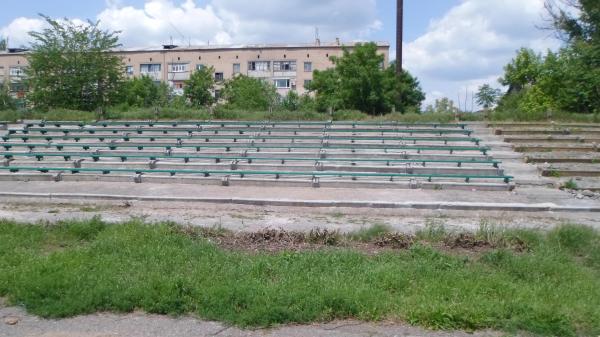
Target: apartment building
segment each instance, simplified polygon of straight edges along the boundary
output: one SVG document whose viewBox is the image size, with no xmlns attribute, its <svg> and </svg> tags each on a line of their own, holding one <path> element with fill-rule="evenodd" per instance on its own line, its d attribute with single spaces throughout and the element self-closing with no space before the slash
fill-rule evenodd
<svg viewBox="0 0 600 337">
<path fill-rule="evenodd" d="M 293 90 L 304 95 L 307 86 L 312 80 L 314 70 L 323 70 L 333 67 L 330 56 L 342 56 L 344 47 L 352 48 L 355 44 L 344 44 L 339 42 L 324 44 L 317 42 L 313 44 L 282 44 L 215 46 L 193 46 L 183 47 L 172 45 L 166 45 L 159 48 L 133 49 L 125 49 L 113 51 L 123 59 L 125 75 L 129 77 L 149 76 L 156 82 L 166 82 L 178 93 L 182 93 L 185 83 L 193 72 L 204 67 L 213 67 L 215 80 L 221 83 L 237 75 L 241 74 L 271 82 L 282 96 Z M 21 84 L 24 77 L 24 70 L 27 66 L 26 50 L 18 49 L 11 49 L 6 52 L 0 52 L 0 82 L 10 81 L 11 89 L 15 95 L 22 96 L 24 92 Z M 384 56 L 384 67 L 389 63 L 389 43 L 377 43 L 379 53 Z"/>
</svg>

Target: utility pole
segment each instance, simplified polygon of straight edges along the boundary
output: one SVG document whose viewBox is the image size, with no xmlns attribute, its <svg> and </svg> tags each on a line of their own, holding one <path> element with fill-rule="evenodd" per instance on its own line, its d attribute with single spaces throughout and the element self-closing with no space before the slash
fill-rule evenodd
<svg viewBox="0 0 600 337">
<path fill-rule="evenodd" d="M 402 72 L 403 50 L 403 0 L 397 0 L 397 25 L 396 48 L 396 66 L 397 76 L 401 76 Z"/>
</svg>

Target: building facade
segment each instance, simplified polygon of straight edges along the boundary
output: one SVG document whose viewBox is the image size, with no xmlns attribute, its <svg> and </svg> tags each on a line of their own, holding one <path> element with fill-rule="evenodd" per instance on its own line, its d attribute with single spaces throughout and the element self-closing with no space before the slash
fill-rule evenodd
<svg viewBox="0 0 600 337">
<path fill-rule="evenodd" d="M 306 87 L 312 80 L 314 70 L 325 70 L 334 66 L 329 57 L 342 55 L 344 47 L 351 49 L 355 44 L 343 44 L 339 42 L 328 44 L 317 43 L 313 44 L 262 45 L 180 47 L 172 45 L 167 45 L 160 48 L 134 49 L 124 49 L 113 52 L 122 58 L 126 77 L 150 76 L 155 82 L 167 82 L 176 93 L 182 93 L 185 83 L 193 72 L 204 67 L 213 67 L 216 82 L 221 83 L 239 74 L 262 79 L 271 83 L 276 87 L 279 94 L 284 95 L 293 90 L 300 94 L 307 93 Z M 27 50 L 13 49 L 6 52 L 0 52 L 0 82 L 9 81 L 12 94 L 21 98 L 24 94 L 23 80 L 25 75 L 24 71 L 27 66 Z M 389 60 L 389 43 L 377 43 L 379 53 L 385 57 L 383 67 L 387 67 Z"/>
</svg>

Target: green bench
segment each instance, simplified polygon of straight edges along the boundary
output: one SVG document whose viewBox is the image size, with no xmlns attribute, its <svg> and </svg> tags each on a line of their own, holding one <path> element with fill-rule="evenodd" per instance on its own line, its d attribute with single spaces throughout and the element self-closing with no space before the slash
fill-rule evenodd
<svg viewBox="0 0 600 337">
<path fill-rule="evenodd" d="M 12 139 L 20 139 L 25 142 L 32 140 L 44 140 L 48 141 L 61 140 L 73 140 L 78 142 L 82 139 L 96 139 L 100 141 L 118 139 L 129 141 L 133 139 L 139 139 L 148 140 L 152 142 L 156 140 L 175 139 L 178 141 L 185 140 L 203 140 L 207 142 L 214 140 L 223 140 L 230 139 L 236 142 L 239 140 L 249 140 L 251 139 L 264 141 L 267 140 L 288 140 L 292 141 L 299 140 L 348 140 L 354 143 L 357 141 L 410 141 L 416 144 L 420 141 L 426 141 L 433 142 L 437 141 L 446 143 L 451 142 L 470 142 L 479 145 L 481 139 L 466 137 L 398 137 L 346 136 L 278 136 L 274 135 L 270 136 L 234 135 L 205 135 L 169 136 L 161 135 L 157 136 L 123 135 L 119 136 L 115 135 L 75 135 L 67 136 L 32 135 L 26 134 L 20 135 L 16 134 L 2 136 L 2 140 L 6 142 Z"/>
<path fill-rule="evenodd" d="M 278 125 L 296 125 L 300 126 L 304 125 L 311 126 L 324 125 L 335 126 L 403 126 L 407 127 L 422 126 L 436 128 L 458 128 L 465 129 L 468 124 L 452 123 L 405 123 L 389 121 L 385 122 L 360 122 L 350 121 L 338 122 L 316 121 L 99 121 L 90 123 L 86 123 L 81 121 L 41 121 L 36 123 L 32 122 L 27 123 L 25 127 L 32 127 L 36 125 L 40 127 L 51 126 L 59 127 L 66 126 L 78 126 L 82 127 L 86 125 L 107 127 L 110 126 L 147 126 L 151 127 L 158 126 L 177 126 L 181 125 L 212 126 L 219 125 L 223 127 L 228 126 L 247 126 L 245 127 L 270 125 L 274 127 Z"/>
<path fill-rule="evenodd" d="M 117 158 L 124 162 L 133 159 L 145 159 L 149 160 L 168 159 L 183 159 L 186 164 L 193 160 L 213 160 L 217 163 L 229 160 L 240 161 L 246 161 L 250 164 L 256 161 L 276 161 L 284 164 L 287 162 L 323 162 L 332 163 L 336 162 L 363 163 L 373 162 L 378 163 L 385 163 L 387 167 L 393 164 L 403 163 L 420 164 L 425 168 L 428 163 L 433 164 L 439 163 L 450 164 L 456 164 L 459 168 L 464 164 L 474 164 L 491 165 L 497 169 L 502 161 L 492 160 L 428 160 L 406 159 L 383 159 L 351 158 L 298 158 L 292 157 L 288 158 L 272 157 L 274 158 L 260 157 L 249 157 L 235 156 L 231 157 L 219 156 L 167 155 L 120 155 L 104 154 L 82 153 L 18 153 L 6 152 L 0 154 L 6 159 L 12 159 L 16 157 L 24 157 L 35 158 L 40 161 L 47 157 L 63 157 L 65 161 L 70 161 L 73 157 L 82 158 L 92 158 L 95 162 L 101 159 Z"/>
<path fill-rule="evenodd" d="M 136 148 L 141 151 L 145 148 L 162 148 L 169 150 L 176 148 L 180 148 L 195 149 L 198 153 L 202 149 L 216 149 L 224 148 L 227 153 L 234 149 L 253 149 L 259 152 L 263 149 L 282 149 L 292 153 L 292 149 L 327 149 L 350 150 L 354 152 L 361 149 L 378 150 L 382 150 L 386 151 L 393 150 L 413 150 L 419 153 L 426 151 L 447 151 L 451 154 L 458 151 L 476 151 L 486 155 L 490 149 L 486 147 L 452 146 L 417 146 L 397 145 L 393 146 L 373 145 L 374 146 L 358 145 L 339 146 L 303 145 L 277 146 L 250 144 L 209 145 L 161 144 L 162 143 L 146 144 L 129 144 L 113 143 L 109 144 L 105 143 L 15 143 L 5 142 L 0 144 L 5 150 L 9 150 L 15 147 L 25 147 L 31 150 L 41 147 L 44 148 L 53 147 L 60 151 L 67 147 L 73 147 L 82 148 L 86 150 L 93 148 L 107 148 L 114 150 L 121 148 Z"/>
<path fill-rule="evenodd" d="M 383 135 L 387 133 L 408 134 L 412 136 L 414 134 L 437 134 L 441 136 L 452 134 L 458 134 L 471 136 L 474 131 L 459 129 L 454 130 L 450 129 L 397 129 L 389 128 L 383 129 L 349 128 L 335 128 L 331 129 L 317 128 L 305 128 L 301 129 L 297 128 L 278 128 L 274 129 L 268 128 L 257 128 L 253 127 L 240 129 L 228 128 L 215 128 L 211 129 L 189 128 L 142 128 L 138 127 L 134 128 L 94 128 L 86 127 L 69 129 L 65 128 L 56 129 L 35 127 L 21 129 L 10 129 L 8 134 L 15 134 L 19 132 L 26 134 L 33 132 L 44 134 L 51 132 L 61 132 L 66 135 L 73 133 L 86 133 L 93 134 L 97 132 L 111 132 L 114 134 L 125 132 L 134 132 L 141 135 L 145 132 L 160 132 L 167 134 L 176 132 L 193 133 L 201 131 L 206 132 L 212 132 L 216 134 L 220 132 L 236 132 L 241 135 L 248 133 L 265 132 L 287 132 L 296 134 L 299 132 L 316 132 L 339 133 L 379 133 Z"/>
<path fill-rule="evenodd" d="M 69 172 L 73 174 L 82 173 L 100 173 L 104 175 L 115 173 L 134 173 L 140 175 L 146 174 L 165 173 L 174 176 L 178 174 L 201 175 L 205 177 L 209 177 L 213 175 L 228 176 L 238 176 L 242 178 L 249 176 L 273 176 L 277 179 L 283 176 L 302 176 L 316 178 L 336 177 L 356 179 L 359 178 L 386 178 L 392 180 L 396 178 L 423 178 L 430 182 L 434 179 L 456 179 L 465 180 L 468 184 L 472 179 L 501 180 L 508 184 L 514 178 L 510 176 L 498 175 L 494 176 L 474 175 L 433 174 L 411 174 L 389 173 L 361 173 L 339 172 L 299 172 L 277 171 L 240 171 L 218 170 L 188 170 L 184 169 L 178 170 L 148 169 L 127 169 L 117 168 L 113 169 L 101 168 L 62 168 L 9 166 L 7 167 L 0 167 L 0 170 L 15 173 L 22 171 L 29 171 L 45 173 L 56 172 Z"/>
</svg>

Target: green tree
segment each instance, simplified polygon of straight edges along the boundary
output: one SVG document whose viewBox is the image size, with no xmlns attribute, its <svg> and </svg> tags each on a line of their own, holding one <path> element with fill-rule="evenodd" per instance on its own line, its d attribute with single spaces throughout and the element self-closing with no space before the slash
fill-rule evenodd
<svg viewBox="0 0 600 337">
<path fill-rule="evenodd" d="M 391 103 L 397 111 L 402 113 L 413 112 L 420 112 L 422 103 L 426 99 L 425 94 L 421 89 L 419 81 L 404 69 L 400 77 L 398 77 L 396 71 L 396 63 L 392 62 L 389 67 L 385 70 L 385 81 L 384 85 L 386 89 L 386 101 Z"/>
<path fill-rule="evenodd" d="M 61 21 L 54 20 L 46 16 L 42 16 L 50 27 L 40 32 L 31 32 L 30 34 L 34 40 L 31 51 L 28 55 L 29 66 L 26 71 L 30 90 L 28 98 L 37 108 L 62 108 L 93 111 L 98 108 L 104 108 L 117 102 L 124 72 L 121 58 L 108 52 L 120 46 L 118 39 L 118 32 L 103 31 L 99 27 L 99 22 L 89 22 L 85 24 L 79 25 L 67 20 Z"/>
<path fill-rule="evenodd" d="M 559 7 L 552 1 L 546 1 L 546 8 L 551 20 L 552 26 L 558 34 L 566 42 L 566 46 L 560 51 L 557 60 L 547 60 L 548 66 L 552 66 L 551 70 L 557 75 L 552 77 L 553 81 L 548 80 L 542 88 L 545 94 L 554 98 L 553 103 L 558 109 L 582 113 L 600 112 L 600 2 L 596 0 L 564 0 Z"/>
<path fill-rule="evenodd" d="M 428 105 L 425 110 L 425 113 L 431 113 L 450 114 L 448 113 L 454 114 L 459 112 L 459 109 L 455 105 L 454 101 L 446 97 L 435 100 L 434 105 Z"/>
<path fill-rule="evenodd" d="M 598 43 L 600 39 L 600 2 L 596 0 L 563 0 L 558 3 L 553 0 L 546 0 L 545 7 L 550 18 L 551 25 L 562 39 L 569 42 L 586 41 L 594 43 Z"/>
<path fill-rule="evenodd" d="M 341 80 L 338 73 L 333 69 L 328 69 L 323 71 L 315 70 L 313 74 L 313 79 L 309 87 L 310 91 L 314 92 L 316 109 L 321 112 L 326 112 L 329 108 L 336 110 L 344 107 L 344 103 L 339 93 L 339 88 Z"/>
<path fill-rule="evenodd" d="M 17 107 L 14 100 L 10 94 L 10 89 L 8 81 L 4 81 L 3 83 L 0 83 L 0 110 L 13 110 Z"/>
<path fill-rule="evenodd" d="M 163 83 L 155 83 L 149 76 L 143 76 L 138 78 L 134 78 L 125 82 L 123 88 L 124 102 L 128 105 L 134 107 L 150 107 L 163 106 L 168 103 L 169 95 L 169 88 L 167 84 Z"/>
<path fill-rule="evenodd" d="M 496 104 L 501 94 L 501 90 L 492 88 L 489 84 L 485 84 L 480 86 L 476 95 L 476 100 L 479 105 L 483 106 L 483 108 L 487 110 Z"/>
<path fill-rule="evenodd" d="M 396 75 L 394 62 L 387 69 L 383 69 L 384 57 L 378 53 L 376 44 L 372 43 L 358 44 L 353 49 L 345 49 L 343 57 L 331 57 L 332 62 L 337 67 L 323 71 L 314 71 L 313 80 L 309 88 L 311 91 L 315 92 L 316 106 L 319 111 L 325 111 L 329 108 L 338 109 L 353 109 L 372 114 L 390 112 L 394 107 L 399 112 L 419 111 L 421 104 L 425 97 L 416 78 L 404 71 L 400 77 Z"/>
<path fill-rule="evenodd" d="M 301 101 L 301 99 L 299 95 L 294 90 L 290 90 L 287 94 L 287 95 L 283 97 L 281 101 L 281 105 L 285 110 L 292 111 L 296 111 L 300 109 Z"/>
<path fill-rule="evenodd" d="M 214 68 L 210 67 L 203 67 L 203 68 L 194 72 L 190 77 L 190 79 L 185 82 L 184 95 L 194 107 L 199 107 L 211 105 L 214 100 L 212 91 L 213 92 L 215 84 L 214 77 Z"/>
<path fill-rule="evenodd" d="M 527 87 L 535 84 L 539 76 L 542 60 L 541 55 L 537 54 L 531 49 L 526 48 L 522 48 L 517 51 L 517 55 L 509 64 L 504 67 L 505 75 L 498 81 L 503 85 L 509 87 L 508 92 L 510 93 L 523 90 Z"/>
<path fill-rule="evenodd" d="M 0 38 L 0 51 L 4 51 L 7 50 L 8 47 L 6 38 Z"/>
<path fill-rule="evenodd" d="M 385 74 L 382 68 L 384 60 L 384 56 L 377 53 L 377 46 L 374 42 L 366 44 L 358 44 L 351 50 L 346 48 L 342 57 L 332 57 L 332 61 L 336 66 L 335 70 L 339 76 L 340 80 L 338 84 L 339 94 L 342 101 L 349 108 L 356 109 L 367 113 L 376 114 L 391 110 L 390 101 L 386 99 L 386 90 L 384 82 Z"/>
<path fill-rule="evenodd" d="M 275 86 L 272 84 L 263 80 L 242 75 L 241 76 L 237 76 L 226 82 L 222 92 L 222 96 L 227 102 L 227 106 L 231 108 L 251 110 L 267 110 L 276 104 L 278 96 Z"/>
</svg>

